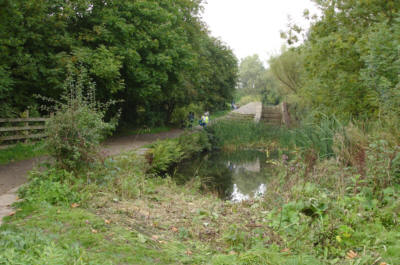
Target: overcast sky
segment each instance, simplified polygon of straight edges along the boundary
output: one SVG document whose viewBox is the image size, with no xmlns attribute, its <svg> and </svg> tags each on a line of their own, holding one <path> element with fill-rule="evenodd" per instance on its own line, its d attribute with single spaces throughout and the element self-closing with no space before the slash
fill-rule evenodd
<svg viewBox="0 0 400 265">
<path fill-rule="evenodd" d="M 212 35 L 221 39 L 231 47 L 239 59 L 257 53 L 264 61 L 272 54 L 278 53 L 284 41 L 280 36 L 280 30 L 287 30 L 288 18 L 288 14 L 296 24 L 298 24 L 304 27 L 309 24 L 303 18 L 303 13 L 304 9 L 309 9 L 313 15 L 317 11 L 311 0 L 207 0 L 203 17 L 204 21 L 209 25 Z"/>
</svg>

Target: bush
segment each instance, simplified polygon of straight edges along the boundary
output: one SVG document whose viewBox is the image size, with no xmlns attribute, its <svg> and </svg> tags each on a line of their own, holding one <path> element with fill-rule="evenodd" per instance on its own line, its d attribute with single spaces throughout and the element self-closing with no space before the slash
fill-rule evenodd
<svg viewBox="0 0 400 265">
<path fill-rule="evenodd" d="M 51 169 L 42 173 L 40 172 L 31 172 L 29 185 L 28 184 L 19 190 L 19 195 L 27 202 L 46 202 L 52 205 L 64 205 L 66 206 L 72 203 L 80 202 L 83 196 L 81 192 L 73 190 L 71 183 L 74 179 L 73 174 L 65 170 Z"/>
<path fill-rule="evenodd" d="M 207 135 L 204 131 L 197 133 L 185 134 L 177 139 L 166 140 L 153 143 L 150 149 L 146 154 L 146 158 L 150 167 L 149 172 L 159 174 L 164 173 L 174 164 L 178 163 L 184 159 L 187 159 L 193 156 L 194 154 L 202 152 L 204 150 L 211 150 L 211 145 Z"/>
<path fill-rule="evenodd" d="M 182 149 L 183 153 L 183 159 L 191 158 L 194 154 L 199 153 L 205 150 L 211 151 L 211 144 L 208 137 L 207 133 L 203 131 L 199 132 L 200 133 L 185 134 L 180 137 L 179 136 L 178 142 Z"/>
<path fill-rule="evenodd" d="M 182 150 L 179 144 L 175 141 L 170 140 L 168 141 L 158 141 L 153 144 L 152 147 L 146 155 L 147 160 L 150 165 L 149 171 L 152 173 L 162 173 L 167 171 L 172 164 L 180 162 L 182 160 L 183 154 Z"/>
<path fill-rule="evenodd" d="M 366 149 L 368 145 L 368 140 L 364 132 L 352 124 L 351 123 L 345 127 L 334 135 L 333 149 L 338 159 L 346 165 L 351 165 L 357 168 L 359 174 L 364 175 L 365 173 Z"/>
<path fill-rule="evenodd" d="M 116 119 L 108 123 L 103 120 L 107 107 L 116 102 L 110 102 L 106 104 L 100 104 L 95 101 L 95 88 L 87 74 L 86 70 L 82 68 L 77 75 L 70 74 L 65 81 L 64 88 L 63 102 L 56 102 L 56 114 L 46 123 L 46 132 L 48 136 L 46 146 L 49 153 L 56 161 L 58 167 L 72 171 L 79 170 L 90 163 L 95 161 L 98 156 L 100 143 L 106 135 L 111 133 L 116 124 Z M 45 100 L 52 101 L 46 98 Z"/>
</svg>

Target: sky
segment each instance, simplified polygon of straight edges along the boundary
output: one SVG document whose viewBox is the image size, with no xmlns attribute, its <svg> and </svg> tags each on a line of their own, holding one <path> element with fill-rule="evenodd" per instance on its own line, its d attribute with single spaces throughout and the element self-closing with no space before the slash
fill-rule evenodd
<svg viewBox="0 0 400 265">
<path fill-rule="evenodd" d="M 219 38 L 232 48 L 237 57 L 241 59 L 249 55 L 258 54 L 264 62 L 272 55 L 279 53 L 281 46 L 286 42 L 280 36 L 280 31 L 286 31 L 288 28 L 288 16 L 290 16 L 292 21 L 301 26 L 307 28 L 308 23 L 303 17 L 303 11 L 308 8 L 312 14 L 318 13 L 315 5 L 309 0 L 208 0 L 204 6 L 205 10 L 203 14 L 203 19 L 208 25 L 212 35 Z"/>
</svg>

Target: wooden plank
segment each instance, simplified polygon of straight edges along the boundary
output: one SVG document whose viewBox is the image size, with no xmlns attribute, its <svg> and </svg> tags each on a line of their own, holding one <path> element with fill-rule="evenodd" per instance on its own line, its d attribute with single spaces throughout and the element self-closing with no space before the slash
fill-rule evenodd
<svg viewBox="0 0 400 265">
<path fill-rule="evenodd" d="M 33 134 L 31 135 L 22 135 L 8 136 L 0 137 L 0 141 L 14 140 L 29 139 L 38 138 L 42 138 L 46 137 L 46 134 Z"/>
<path fill-rule="evenodd" d="M 0 132 L 19 131 L 32 130 L 41 130 L 45 128 L 45 126 L 24 126 L 22 127 L 0 127 Z"/>
<path fill-rule="evenodd" d="M 0 118 L 0 123 L 11 122 L 44 122 L 48 120 L 48 118 L 43 118 L 40 117 L 36 118 Z"/>
</svg>

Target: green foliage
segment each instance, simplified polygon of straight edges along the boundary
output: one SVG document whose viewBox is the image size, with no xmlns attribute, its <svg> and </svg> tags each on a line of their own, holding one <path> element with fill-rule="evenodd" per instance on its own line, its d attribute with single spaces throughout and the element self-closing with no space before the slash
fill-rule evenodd
<svg viewBox="0 0 400 265">
<path fill-rule="evenodd" d="M 322 116 L 320 123 L 311 123 L 305 124 L 297 128 L 289 129 L 278 127 L 273 127 L 260 123 L 254 123 L 253 121 L 245 122 L 236 122 L 229 120 L 222 120 L 206 129 L 213 135 L 214 145 L 227 149 L 234 149 L 247 147 L 271 149 L 278 147 L 276 145 L 278 142 L 282 149 L 289 150 L 295 150 L 299 151 L 303 154 L 307 154 L 311 156 L 315 156 L 314 159 L 331 157 L 335 154 L 332 149 L 333 143 L 333 138 L 336 132 L 342 129 L 341 123 L 333 117 Z"/>
<path fill-rule="evenodd" d="M 83 197 L 84 199 L 84 193 L 72 189 L 71 185 L 75 180 L 73 174 L 64 170 L 50 169 L 44 172 L 38 172 L 32 171 L 29 177 L 30 182 L 19 191 L 19 195 L 28 203 L 34 204 L 35 203 L 47 203 L 53 205 L 62 205 L 67 206 L 73 203 L 80 202 Z"/>
<path fill-rule="evenodd" d="M 297 53 L 297 57 L 292 57 L 292 67 L 299 63 L 301 82 L 295 92 L 303 105 L 322 112 L 334 114 L 341 119 L 348 119 L 349 116 L 358 118 L 391 116 L 399 110 L 398 82 L 399 62 L 398 58 L 399 34 L 399 15 L 400 9 L 396 1 L 324 0 L 320 1 L 314 1 L 321 11 L 322 15 L 317 19 L 313 19 L 306 42 L 298 48 L 289 51 Z M 285 52 L 277 59 L 291 58 L 289 52 Z M 291 32 L 302 32 L 292 27 Z M 307 11 L 305 16 L 309 17 Z"/>
<path fill-rule="evenodd" d="M 211 150 L 211 145 L 209 139 L 206 133 L 202 131 L 203 132 L 192 133 L 188 133 L 181 136 L 177 139 L 168 140 L 164 141 L 158 141 L 152 144 L 150 150 L 146 154 L 146 158 L 150 166 L 149 172 L 154 173 L 158 173 L 158 174 L 167 172 L 170 167 L 175 164 L 179 162 L 205 150 Z"/>
<path fill-rule="evenodd" d="M 85 180 L 76 177 L 68 171 L 52 169 L 41 173 L 33 172 L 31 181 L 21 192 L 21 198 L 26 200 L 18 203 L 15 215 L 6 218 L 6 224 L 0 228 L 0 263 L 40 264 L 53 261 L 59 264 L 153 264 L 157 262 L 164 264 L 372 264 L 376 261 L 397 265 L 400 261 L 398 239 L 400 235 L 400 190 L 394 176 L 398 169 L 398 148 L 393 142 L 374 139 L 369 135 L 365 135 L 368 139 L 365 175 L 359 175 L 354 165 L 344 165 L 321 154 L 321 158 L 316 160 L 312 170 L 306 173 L 307 163 L 304 158 L 305 154 L 292 147 L 288 151 L 285 145 L 305 143 L 303 148 L 332 144 L 337 133 L 345 133 L 346 148 L 351 150 L 358 133 L 352 124 L 345 128 L 334 120 L 321 118 L 320 125 L 314 124 L 315 133 L 323 138 L 329 136 L 330 140 L 320 140 L 300 128 L 296 134 L 288 129 L 270 128 L 247 124 L 223 124 L 214 128 L 216 135 L 230 136 L 228 130 L 237 130 L 252 142 L 254 138 L 273 141 L 280 152 L 288 152 L 290 160 L 273 160 L 267 156 L 276 173 L 269 180 L 264 198 L 236 204 L 220 201 L 215 197 L 195 192 L 199 185 L 193 181 L 184 186 L 178 186 L 169 178 L 147 178 L 145 172 L 148 168 L 143 159 L 133 151 L 114 158 L 108 158 L 102 165 L 89 171 Z M 158 150 L 166 158 L 182 159 L 188 153 L 198 152 L 209 146 L 207 133 L 202 132 L 187 134 L 175 139 L 156 143 L 150 151 Z M 350 250 L 356 252 L 356 256 L 347 259 Z M 242 157 L 231 157 L 231 161 L 242 161 Z M 254 129 L 255 133 L 244 134 L 246 129 Z M 283 135 L 289 138 L 288 143 L 279 138 Z M 215 161 L 215 167 L 221 169 L 225 167 Z M 81 206 L 71 208 L 73 202 Z M 175 156 L 179 148 L 182 155 Z"/>
<path fill-rule="evenodd" d="M 213 147 L 225 148 L 228 149 L 232 148 L 234 149 L 243 147 L 247 147 L 254 146 L 252 147 L 262 146 L 268 144 L 272 139 L 276 138 L 280 130 L 278 127 L 273 129 L 269 126 L 262 123 L 256 123 L 252 121 L 239 121 L 225 120 L 221 120 L 215 123 L 214 123 L 206 129 L 212 136 Z"/>
<path fill-rule="evenodd" d="M 151 167 L 150 172 L 156 173 L 160 173 L 165 172 L 169 169 L 171 165 L 179 162 L 182 160 L 183 154 L 181 147 L 176 141 L 158 141 L 152 145 L 152 149 L 147 153 L 147 159 Z"/>
<path fill-rule="evenodd" d="M 236 97 L 240 105 L 243 105 L 253 101 L 263 101 L 264 104 L 271 104 L 275 105 L 279 103 L 280 99 L 280 93 L 279 95 L 277 84 L 275 80 L 272 76 L 270 71 L 265 68 L 258 55 L 253 55 L 245 58 L 240 62 L 239 69 L 239 85 L 236 92 Z"/>
<path fill-rule="evenodd" d="M 281 90 L 283 94 L 290 94 L 298 92 L 302 85 L 301 76 L 303 64 L 303 60 L 302 55 L 300 50 L 296 49 L 288 49 L 284 46 L 281 51 L 281 55 L 277 56 L 272 56 L 269 60 L 270 67 L 272 75 L 278 80 Z"/>
<path fill-rule="evenodd" d="M 191 133 L 186 133 L 179 137 L 178 140 L 178 144 L 180 145 L 183 152 L 183 159 L 185 159 L 189 158 L 198 153 L 200 153 L 204 151 L 210 151 L 212 147 L 210 141 L 209 142 L 209 137 L 206 132 L 201 131 L 203 132 Z"/>
<path fill-rule="evenodd" d="M 161 246 L 139 232 L 116 224 L 106 224 L 103 219 L 84 209 L 75 208 L 75 209 L 51 206 L 38 209 L 39 213 L 31 213 L 30 218 L 15 218 L 13 224 L 3 225 L 0 229 L 0 264 L 21 264 L 26 265 L 55 264 L 103 264 L 107 265 L 116 264 L 153 264 L 157 262 L 164 264 L 178 264 L 185 256 L 185 246 L 176 242 L 169 242 L 169 246 Z M 187 257 L 189 263 L 197 262 L 198 259 Z M 23 209 L 21 215 L 25 213 Z"/>
<path fill-rule="evenodd" d="M 323 159 L 331 157 L 334 155 L 333 149 L 332 148 L 334 135 L 341 130 L 343 125 L 334 117 L 322 116 L 320 122 L 310 123 L 303 125 L 288 131 L 285 134 L 285 129 L 280 136 L 280 141 L 281 145 L 291 148 L 299 149 L 305 156 L 310 155 L 316 155 L 316 158 L 320 158 Z"/>
<path fill-rule="evenodd" d="M 27 159 L 39 156 L 46 154 L 46 151 L 43 140 L 39 142 L 35 143 L 19 143 L 13 146 L 3 149 L 0 150 L 0 165 L 3 164 L 8 164 L 8 163 Z"/>
<path fill-rule="evenodd" d="M 40 101 L 32 97 L 34 93 L 59 100 L 68 66 L 82 64 L 88 69 L 90 77 L 95 81 L 100 101 L 125 99 L 122 105 L 122 119 L 130 124 L 156 126 L 170 122 L 175 108 L 181 108 L 193 103 L 203 103 L 208 110 L 218 109 L 231 99 L 236 84 L 237 62 L 231 50 L 220 41 L 210 36 L 200 16 L 202 1 L 164 1 L 148 0 L 136 2 L 122 0 L 110 2 L 79 0 L 70 2 L 34 0 L 28 3 L 22 2 L 15 3 L 7 0 L 2 1 L 0 15 L 0 97 L 2 101 L 0 108 L 1 117 L 13 110 L 18 113 Z"/>
<path fill-rule="evenodd" d="M 193 122 L 192 126 L 196 126 L 196 116 L 199 117 L 204 113 L 204 106 L 201 105 L 203 104 L 195 104 L 191 104 L 183 107 L 175 108 L 172 114 L 171 119 L 171 123 L 185 128 L 189 127 L 190 123 L 188 117 L 189 113 L 192 112 L 195 114 L 194 124 Z"/>
<path fill-rule="evenodd" d="M 61 264 L 89 264 L 86 256 L 80 248 L 78 244 L 64 245 L 66 244 L 60 245 L 51 240 L 51 238 L 40 231 L 23 231 L 15 228 L 2 231 L 0 231 L 0 251 L 2 254 L 0 257 L 0 264 L 54 264 L 52 265 Z"/>
<path fill-rule="evenodd" d="M 70 170 L 79 170 L 96 160 L 101 140 L 115 128 L 115 121 L 107 123 L 103 120 L 107 109 L 109 105 L 116 102 L 110 102 L 105 105 L 96 102 L 94 85 L 88 77 L 86 72 L 83 68 L 77 76 L 71 75 L 66 79 L 65 83 L 63 99 L 66 102 L 56 102 L 56 113 L 46 124 L 46 135 L 47 133 L 46 146 L 49 154 L 54 157 L 58 166 Z"/>
<path fill-rule="evenodd" d="M 223 238 L 226 243 L 232 250 L 241 251 L 246 250 L 249 246 L 251 242 L 250 238 L 248 238 L 249 235 L 240 228 L 235 225 L 231 225 L 229 229 L 224 234 Z"/>
</svg>

